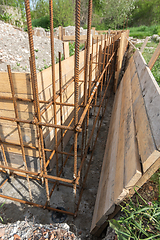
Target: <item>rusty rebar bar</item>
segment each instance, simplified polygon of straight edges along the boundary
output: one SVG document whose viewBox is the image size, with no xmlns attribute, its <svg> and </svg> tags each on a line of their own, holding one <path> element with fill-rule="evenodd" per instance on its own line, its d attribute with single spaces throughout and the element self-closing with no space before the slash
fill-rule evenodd
<svg viewBox="0 0 160 240">
<path fill-rule="evenodd" d="M 74 113 L 75 117 L 74 122 L 75 127 L 77 126 L 78 120 L 78 109 L 79 91 L 79 56 L 80 38 L 80 10 L 81 2 L 80 0 L 76 0 L 75 11 L 75 72 L 74 89 L 74 105 L 75 103 Z M 79 132 L 75 131 L 74 136 L 74 170 L 73 179 L 75 180 L 77 177 L 77 143 L 78 133 Z M 76 184 L 75 182 L 74 186 L 75 204 L 76 202 Z"/>
<path fill-rule="evenodd" d="M 61 105 L 60 106 L 60 120 L 62 126 L 63 123 L 63 116 L 62 101 L 63 103 L 62 94 L 62 73 L 61 58 L 61 52 L 59 52 L 59 85 L 60 97 L 60 101 Z M 63 131 L 61 128 L 61 152 L 65 151 L 63 149 Z M 61 157 L 62 159 L 62 175 L 63 173 L 63 153 Z"/>
<path fill-rule="evenodd" d="M 30 5 L 29 0 L 25 0 L 25 5 L 26 13 L 27 23 L 28 31 L 29 43 L 31 59 L 33 79 L 35 94 L 35 98 L 36 106 L 37 110 L 36 115 L 39 122 L 41 121 L 40 109 L 39 104 L 38 89 L 37 80 L 36 67 L 35 60 L 34 47 L 33 38 L 32 25 L 31 20 Z M 41 146 L 43 162 L 43 168 L 45 175 L 47 172 L 45 166 L 45 157 L 44 146 L 43 135 L 42 126 L 39 125 L 39 130 Z M 49 180 L 45 179 L 46 193 L 48 203 L 48 205 L 50 200 L 49 197 L 49 192 L 48 181 Z"/>
<path fill-rule="evenodd" d="M 50 19 L 50 32 L 51 48 L 51 56 L 52 72 L 52 83 L 53 95 L 53 99 L 54 115 L 54 124 L 57 125 L 57 121 L 56 108 L 56 94 L 55 77 L 55 69 L 54 52 L 54 38 L 53 21 L 53 1 L 51 0 L 49 0 Z M 56 173 L 58 177 L 59 166 L 58 168 L 58 160 L 57 143 L 57 128 L 55 128 L 55 137 L 54 135 L 55 140 L 55 144 L 56 158 Z"/>
</svg>

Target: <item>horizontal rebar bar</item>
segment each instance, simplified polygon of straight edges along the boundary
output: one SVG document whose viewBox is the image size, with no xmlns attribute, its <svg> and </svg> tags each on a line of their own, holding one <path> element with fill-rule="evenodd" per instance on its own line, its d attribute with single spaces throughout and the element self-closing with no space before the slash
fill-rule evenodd
<svg viewBox="0 0 160 240">
<path fill-rule="evenodd" d="M 8 196 L 7 196 L 0 194 L 1 199 L 2 198 L 7 199 L 21 203 L 34 206 L 35 207 L 37 207 L 50 210 L 53 211 L 59 212 L 62 213 L 69 215 L 74 216 L 74 213 L 66 211 L 65 211 L 55 208 L 44 205 L 42 205 L 35 203 L 24 200 L 19 199 Z"/>
<path fill-rule="evenodd" d="M 47 123 L 40 122 L 36 122 L 33 120 L 24 120 L 17 118 L 4 117 L 0 116 L 1 121 L 2 120 L 5 120 L 14 122 L 18 122 L 23 123 L 36 125 L 50 127 L 54 128 L 58 128 L 67 130 L 74 131 L 75 129 L 74 127 L 70 127 L 63 125 L 59 125 Z M 82 131 L 80 130 L 82 129 L 78 130 L 78 131 Z"/>
</svg>

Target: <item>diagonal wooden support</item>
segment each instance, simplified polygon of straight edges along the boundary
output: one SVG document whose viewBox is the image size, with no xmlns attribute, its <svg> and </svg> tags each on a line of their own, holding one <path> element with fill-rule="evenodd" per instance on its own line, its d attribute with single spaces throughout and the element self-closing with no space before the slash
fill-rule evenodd
<svg viewBox="0 0 160 240">
<path fill-rule="evenodd" d="M 150 69 L 150 71 L 153 67 L 160 54 L 160 43 L 159 43 L 155 51 L 150 60 L 148 64 L 148 66 Z"/>
<path fill-rule="evenodd" d="M 144 42 L 141 47 L 140 51 L 142 54 L 147 44 L 150 37 L 146 37 L 145 41 Z"/>
</svg>

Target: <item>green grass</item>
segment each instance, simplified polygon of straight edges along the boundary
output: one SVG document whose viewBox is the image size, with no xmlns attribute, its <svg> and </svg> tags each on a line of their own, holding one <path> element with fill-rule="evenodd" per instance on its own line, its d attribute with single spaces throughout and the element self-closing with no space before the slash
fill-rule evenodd
<svg viewBox="0 0 160 240">
<path fill-rule="evenodd" d="M 160 36 L 160 25 L 153 25 L 151 26 L 147 26 L 133 27 L 129 28 L 130 32 L 130 36 L 132 37 L 141 39 L 146 37 L 148 36 L 152 36 L 154 34 L 159 34 Z"/>
<path fill-rule="evenodd" d="M 144 199 L 142 197 L 136 190 L 136 201 L 132 201 L 132 198 L 128 204 L 127 202 L 125 207 L 122 206 L 122 210 L 123 214 L 118 221 L 114 219 L 113 219 L 109 221 L 110 225 L 110 227 L 114 229 L 117 235 L 118 239 L 119 240 L 137 240 L 146 239 L 144 240 L 160 239 L 160 207 L 158 202 L 151 202 Z"/>
<path fill-rule="evenodd" d="M 146 46 L 143 52 L 143 54 L 142 54 L 147 64 L 148 64 L 154 52 L 158 45 L 158 43 L 156 43 L 153 41 L 149 41 Z M 152 69 L 152 72 L 154 77 L 158 83 L 160 87 L 160 66 L 159 68 L 160 64 L 160 55 L 159 57 L 155 63 Z M 135 47 L 140 48 L 142 45 L 142 43 L 140 43 L 135 45 L 137 46 Z"/>
</svg>

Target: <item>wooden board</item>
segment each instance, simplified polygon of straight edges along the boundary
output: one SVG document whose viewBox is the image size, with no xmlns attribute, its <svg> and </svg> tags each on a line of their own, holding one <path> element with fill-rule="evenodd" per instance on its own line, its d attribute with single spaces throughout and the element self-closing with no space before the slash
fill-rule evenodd
<svg viewBox="0 0 160 240">
<path fill-rule="evenodd" d="M 28 73 L 12 73 L 13 83 L 14 83 L 15 93 L 16 97 L 24 98 L 28 98 L 31 99 L 32 97 L 32 90 L 31 85 L 30 74 Z M 1 96 L 10 96 L 11 98 L 11 90 L 9 81 L 8 74 L 7 72 L 0 72 L 0 86 Z"/>
<path fill-rule="evenodd" d="M 147 113 L 147 114 L 151 128 L 152 133 L 157 149 L 160 150 L 160 102 L 160 88 L 157 83 L 150 70 L 147 66 L 145 61 L 143 57 L 140 52 L 136 51 L 134 57 L 135 62 L 139 79 L 140 79 L 140 83 L 144 100 L 145 106 Z"/>
<path fill-rule="evenodd" d="M 67 59 L 69 56 L 69 42 L 63 42 L 63 47 L 64 59 Z"/>
<path fill-rule="evenodd" d="M 115 170 L 116 158 L 118 143 L 118 138 L 117 138 L 119 130 L 120 118 L 121 103 L 122 91 L 122 83 L 121 83 L 117 92 L 116 95 L 113 108 L 109 131 L 106 146 L 103 162 L 101 174 L 100 179 L 94 211 L 93 216 L 91 230 L 92 234 L 100 227 L 107 218 L 107 215 L 114 211 L 114 195 L 113 197 L 114 191 L 114 186 Z M 109 179 L 109 176 L 113 176 L 111 177 Z M 106 200 L 107 197 L 107 202 Z"/>
<path fill-rule="evenodd" d="M 128 76 L 126 83 L 126 103 L 125 108 L 126 106 L 125 124 L 125 134 L 124 132 L 125 138 L 125 145 L 124 149 L 125 153 L 124 159 L 125 157 L 124 172 L 124 185 L 126 189 L 129 189 L 135 185 L 136 183 L 140 178 L 142 174 L 141 171 L 140 161 L 138 153 L 138 147 L 135 134 L 135 129 L 133 116 L 132 97 L 131 85 L 131 81 L 130 70 Z"/>
<path fill-rule="evenodd" d="M 143 53 L 144 49 L 146 46 L 150 37 L 146 37 L 146 38 L 140 49 L 140 52 Z"/>
<path fill-rule="evenodd" d="M 160 109 L 159 105 L 160 99 L 160 89 L 153 76 L 150 70 L 146 64 L 140 52 L 135 52 L 134 56 L 130 59 L 128 67 L 120 84 L 117 94 L 120 94 L 120 87 L 122 92 L 120 98 L 115 98 L 109 130 L 102 169 L 93 217 L 91 229 L 91 234 L 98 236 L 103 229 L 108 218 L 113 217 L 116 212 L 116 204 L 118 204 L 129 194 L 133 194 L 133 190 L 135 186 L 141 186 L 160 166 L 159 136 L 160 130 Z"/>
<path fill-rule="evenodd" d="M 144 172 L 160 157 L 160 153 L 156 148 L 152 134 L 152 133 L 145 106 L 145 103 L 142 94 L 141 87 L 139 81 L 138 75 L 136 74 L 133 79 L 132 81 L 132 85 L 133 105 L 134 115 L 136 130 L 136 134 L 138 142 L 139 152 Z"/>
<path fill-rule="evenodd" d="M 125 128 L 125 124 L 126 106 L 125 108 L 126 100 L 125 91 L 127 91 L 126 86 L 126 84 L 129 68 L 128 68 L 124 75 L 123 79 L 122 80 L 123 85 L 122 94 L 122 99 L 120 115 L 120 123 L 118 141 L 118 146 L 116 160 L 116 172 L 115 176 L 114 195 L 114 202 L 116 203 L 120 201 L 127 193 L 125 188 L 124 187 L 124 150 L 125 140 L 124 136 Z"/>
<path fill-rule="evenodd" d="M 160 54 L 160 43 L 159 43 L 155 51 L 148 64 L 148 66 L 150 69 L 151 70 L 154 65 Z"/>
</svg>

